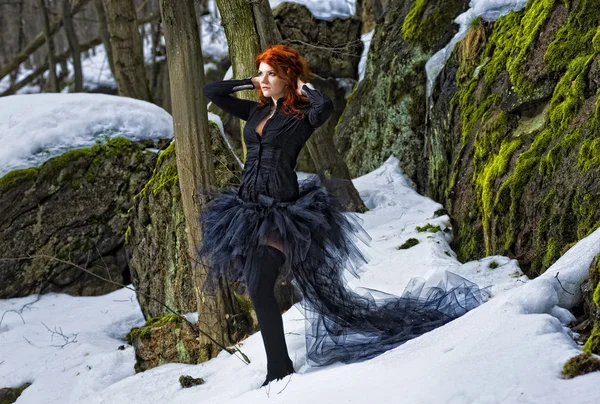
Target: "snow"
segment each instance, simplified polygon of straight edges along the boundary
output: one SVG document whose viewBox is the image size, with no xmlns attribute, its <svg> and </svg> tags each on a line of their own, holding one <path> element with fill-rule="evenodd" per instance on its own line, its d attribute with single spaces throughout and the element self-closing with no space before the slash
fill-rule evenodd
<svg viewBox="0 0 600 404">
<path fill-rule="evenodd" d="M 370 44 L 374 34 L 374 30 L 371 31 L 362 35 L 361 34 L 361 39 L 364 45 L 363 50 L 359 64 L 358 68 L 359 72 L 359 81 L 363 79 L 365 74 L 369 48 L 370 48 Z"/>
<path fill-rule="evenodd" d="M 442 70 L 446 62 L 450 56 L 456 44 L 464 38 L 468 30 L 470 23 L 476 18 L 480 16 L 487 21 L 494 21 L 503 15 L 507 14 L 511 11 L 518 11 L 526 6 L 528 0 L 471 0 L 469 4 L 470 8 L 466 11 L 455 18 L 454 22 L 460 26 L 459 30 L 447 45 L 431 57 L 425 65 L 427 76 L 426 96 L 429 101 L 431 98 L 433 86 L 437 77 Z"/>
<path fill-rule="evenodd" d="M 45 161 L 72 149 L 88 147 L 114 137 L 124 136 L 133 140 L 167 138 L 173 137 L 173 128 L 172 117 L 163 109 L 153 104 L 129 98 L 99 94 L 51 94 L 47 93 L 0 97 L 0 142 L 3 146 L 0 150 L 0 177 L 12 170 L 40 165 Z"/>
<path fill-rule="evenodd" d="M 369 401 L 375 403 L 562 403 L 567 402 L 594 403 L 600 401 L 600 371 L 566 381 L 559 376 L 564 362 L 581 352 L 566 324 L 574 318 L 569 311 L 578 298 L 575 292 L 585 277 L 593 257 L 600 252 L 600 229 L 576 244 L 543 275 L 531 281 L 522 275 L 517 262 L 506 257 L 495 256 L 461 264 L 447 243 L 452 239 L 448 215 L 434 216 L 441 205 L 415 192 L 413 185 L 400 169 L 397 158 L 390 157 L 380 168 L 353 181 L 369 211 L 361 215 L 365 228 L 372 237 L 372 245 L 363 249 L 371 258 L 361 279 L 352 278 L 351 287 L 369 287 L 400 295 L 412 276 L 434 279 L 446 270 L 454 272 L 482 286 L 491 286 L 491 299 L 485 304 L 450 323 L 368 361 L 349 365 L 336 364 L 318 369 L 306 365 L 305 321 L 299 304 L 283 314 L 288 349 L 298 373 L 260 389 L 266 370 L 266 360 L 260 332 L 240 343 L 240 349 L 251 358 L 251 365 L 246 365 L 239 358 L 223 352 L 210 361 L 198 365 L 168 364 L 134 375 L 134 351 L 122 339 L 130 328 L 144 323 L 132 290 L 123 289 L 99 297 L 77 297 L 55 294 L 0 300 L 0 312 L 19 309 L 26 303 L 36 301 L 18 313 L 6 312 L 0 327 L 0 387 L 13 387 L 32 382 L 16 403 L 77 403 L 96 404 L 148 402 L 178 404 L 200 401 L 204 403 L 261 403 L 268 399 L 274 403 L 345 403 Z M 187 389 L 180 388 L 178 377 L 185 374 L 206 379 L 206 384 Z M 68 338 L 77 333 L 75 341 L 60 348 L 63 339 L 54 337 L 42 323 L 52 330 L 61 329 Z M 421 233 L 415 229 L 428 223 L 440 226 L 441 232 Z M 419 239 L 419 244 L 407 250 L 397 250 L 398 246 L 411 237 Z M 494 269 L 488 267 L 492 260 L 499 265 Z"/>
</svg>

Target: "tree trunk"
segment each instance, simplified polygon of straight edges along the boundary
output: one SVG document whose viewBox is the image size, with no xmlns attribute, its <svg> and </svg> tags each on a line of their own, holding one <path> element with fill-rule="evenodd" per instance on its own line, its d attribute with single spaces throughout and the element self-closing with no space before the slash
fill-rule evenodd
<svg viewBox="0 0 600 404">
<path fill-rule="evenodd" d="M 0 68 L 0 80 L 16 69 L 46 42 L 46 36 L 43 30 L 23 49 L 10 61 Z M 49 31 L 51 35 L 57 32 L 63 24 L 63 18 L 61 14 L 52 20 Z M 72 10 L 72 15 L 76 15 L 89 0 L 74 0 Z"/>
<path fill-rule="evenodd" d="M 282 39 L 281 35 L 276 25 L 276 23 L 272 13 L 271 7 L 268 0 L 258 0 L 253 3 L 253 14 L 255 22 L 256 30 L 259 36 L 260 46 L 263 50 L 270 46 L 281 43 Z"/>
<path fill-rule="evenodd" d="M 229 54 L 232 65 L 234 78 L 242 78 L 256 76 L 255 58 L 260 51 L 260 44 L 258 34 L 256 31 L 253 14 L 252 7 L 247 0 L 217 0 L 217 4 L 226 36 L 229 49 Z M 236 92 L 234 96 L 258 101 L 256 91 L 252 90 Z M 245 161 L 247 152 L 245 143 L 242 135 L 244 126 L 244 122 L 240 121 L 241 130 L 240 135 L 243 152 L 242 160 Z"/>
<path fill-rule="evenodd" d="M 105 11 L 104 9 L 103 0 L 94 0 L 94 6 L 99 25 L 99 35 L 102 40 L 106 53 L 110 70 L 115 78 L 115 71 L 113 58 L 112 53 L 112 47 L 110 41 L 110 37 L 107 24 Z"/>
<path fill-rule="evenodd" d="M 45 0 L 39 0 L 38 3 L 42 12 L 43 27 L 43 31 L 45 36 L 48 49 L 47 59 L 49 64 L 49 83 L 48 87 L 50 92 L 59 92 L 57 77 L 56 72 L 56 66 L 55 55 L 54 42 L 52 36 L 53 34 L 51 30 L 49 18 Z"/>
<path fill-rule="evenodd" d="M 152 102 L 152 97 L 150 92 L 145 70 L 142 43 L 139 33 L 135 7 L 133 0 L 104 0 L 104 4 L 112 49 L 115 71 L 115 76 L 119 95 Z"/>
<path fill-rule="evenodd" d="M 198 302 L 199 321 L 204 331 L 211 333 L 213 338 L 221 343 L 228 344 L 229 340 L 222 296 L 206 296 L 201 292 L 207 276 L 207 268 L 195 259 L 201 240 L 201 230 L 197 220 L 198 214 L 207 201 L 200 191 L 201 188 L 208 188 L 216 183 L 212 154 L 212 146 L 209 131 L 205 97 L 200 93 L 204 82 L 204 74 L 200 38 L 195 13 L 193 0 L 161 0 L 160 4 L 167 54 L 173 110 L 173 116 L 178 175 L 183 204 L 186 226 L 188 230 L 188 245 Z M 219 349 L 207 339 L 201 344 L 206 344 L 214 355 Z"/>
<path fill-rule="evenodd" d="M 74 74 L 74 92 L 79 92 L 83 91 L 83 79 L 80 48 L 78 40 L 73 24 L 71 12 L 71 0 L 62 0 L 62 8 L 65 31 L 73 62 Z"/>
</svg>

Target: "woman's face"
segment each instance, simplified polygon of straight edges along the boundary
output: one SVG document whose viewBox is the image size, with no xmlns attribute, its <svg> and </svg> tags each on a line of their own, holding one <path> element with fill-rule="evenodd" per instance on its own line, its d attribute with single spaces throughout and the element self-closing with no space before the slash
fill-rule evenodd
<svg viewBox="0 0 600 404">
<path fill-rule="evenodd" d="M 286 88 L 286 83 L 284 79 L 276 75 L 274 69 L 269 65 L 263 62 L 261 62 L 259 66 L 258 73 L 258 78 L 260 83 L 261 89 L 265 97 L 272 97 L 278 99 L 286 95 L 285 86 Z"/>
</svg>

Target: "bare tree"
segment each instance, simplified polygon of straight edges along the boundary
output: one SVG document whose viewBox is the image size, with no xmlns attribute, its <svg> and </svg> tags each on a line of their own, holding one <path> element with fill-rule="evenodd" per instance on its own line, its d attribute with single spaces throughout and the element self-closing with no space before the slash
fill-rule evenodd
<svg viewBox="0 0 600 404">
<path fill-rule="evenodd" d="M 115 75 L 115 71 L 113 58 L 112 53 L 112 47 L 110 41 L 110 37 L 107 24 L 105 11 L 104 9 L 103 0 L 94 0 L 94 9 L 98 20 L 99 28 L 98 32 L 104 46 L 107 56 L 109 67 L 114 77 Z"/>
<path fill-rule="evenodd" d="M 223 304 L 219 296 L 204 296 L 202 291 L 207 275 L 207 268 L 195 259 L 202 235 L 197 216 L 206 202 L 205 197 L 199 192 L 201 187 L 208 188 L 216 183 L 212 154 L 212 146 L 209 131 L 206 101 L 201 91 L 204 81 L 204 73 L 200 39 L 193 0 L 160 0 L 160 6 L 167 52 L 173 112 L 174 131 L 178 174 L 186 225 L 188 232 L 188 247 L 193 271 L 198 304 L 199 322 L 205 325 L 212 338 L 223 343 L 229 342 Z M 217 346 L 207 340 L 202 342 L 215 354 Z"/>
<path fill-rule="evenodd" d="M 62 0 L 62 8 L 65 31 L 69 47 L 73 62 L 74 76 L 74 91 L 79 92 L 83 91 L 83 78 L 80 47 L 73 23 L 71 11 L 71 0 Z"/>
<path fill-rule="evenodd" d="M 115 77 L 120 95 L 152 102 L 152 97 L 150 92 L 145 70 L 141 38 L 139 33 L 135 6 L 133 0 L 104 0 L 104 4 L 112 49 L 115 71 Z"/>
<path fill-rule="evenodd" d="M 272 12 L 270 4 L 268 0 L 255 0 L 252 7 L 255 24 L 260 43 L 260 47 L 264 49 L 270 46 L 281 43 L 282 39 L 281 35 L 276 25 Z"/>
<path fill-rule="evenodd" d="M 42 13 L 43 19 L 43 30 L 47 45 L 48 49 L 49 76 L 49 90 L 52 92 L 59 92 L 56 70 L 55 51 L 54 46 L 54 42 L 52 37 L 53 33 L 51 30 L 49 18 L 45 0 L 39 0 L 38 4 Z"/>
<path fill-rule="evenodd" d="M 1 67 L 0 68 L 0 80 L 10 73 L 19 68 L 19 67 L 23 62 L 27 61 L 30 56 L 46 43 L 46 39 L 47 37 L 44 30 L 36 35 L 34 39 L 29 42 L 25 47 L 21 48 L 18 54 L 12 59 Z M 62 14 L 54 18 L 49 25 L 49 31 L 50 35 L 54 35 L 59 30 L 63 23 Z M 72 15 L 76 15 L 89 0 L 74 0 L 72 7 Z"/>
</svg>

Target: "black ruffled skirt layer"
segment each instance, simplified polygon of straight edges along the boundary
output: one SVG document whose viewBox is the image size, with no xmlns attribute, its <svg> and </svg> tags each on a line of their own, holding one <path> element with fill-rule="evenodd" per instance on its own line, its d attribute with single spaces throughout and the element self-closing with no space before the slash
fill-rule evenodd
<svg viewBox="0 0 600 404">
<path fill-rule="evenodd" d="M 203 244 L 199 251 L 200 259 L 207 260 L 211 268 L 207 288 L 214 290 L 221 275 L 232 281 L 242 280 L 251 291 L 256 287 L 256 275 L 260 269 L 251 266 L 257 261 L 245 258 L 253 255 L 259 245 L 269 240 L 277 240 L 283 247 L 296 285 L 304 296 L 303 304 L 308 319 L 306 337 L 308 360 L 311 365 L 324 365 L 339 361 L 347 363 L 371 358 L 450 321 L 481 304 L 487 296 L 487 291 L 457 275 L 448 273 L 445 280 L 435 287 L 423 289 L 422 285 L 409 287 L 401 297 L 364 289 L 359 293 L 349 289 L 342 273 L 348 271 L 357 277 L 359 268 L 368 261 L 357 245 L 358 240 L 367 245 L 371 239 L 362 227 L 362 221 L 356 214 L 343 212 L 339 200 L 327 192 L 316 176 L 300 183 L 300 197 L 293 202 L 276 202 L 266 197 L 260 197 L 258 202 L 243 201 L 237 195 L 237 187 L 232 187 L 221 193 L 206 206 L 200 217 L 203 234 Z"/>
</svg>

